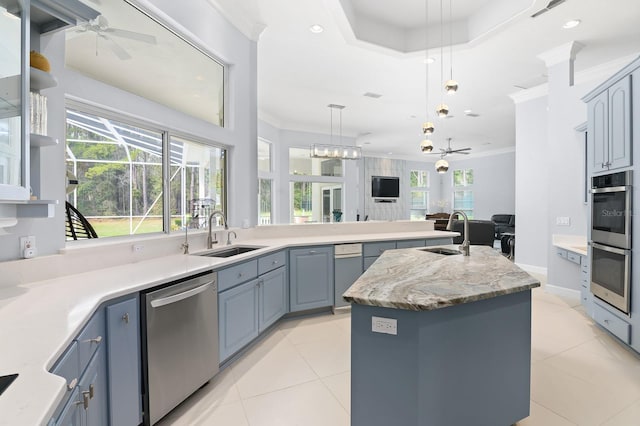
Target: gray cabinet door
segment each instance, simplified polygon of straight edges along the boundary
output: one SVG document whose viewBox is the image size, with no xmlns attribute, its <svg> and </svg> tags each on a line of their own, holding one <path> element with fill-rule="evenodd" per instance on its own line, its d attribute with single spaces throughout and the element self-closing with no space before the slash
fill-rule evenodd
<svg viewBox="0 0 640 426">
<path fill-rule="evenodd" d="M 350 304 L 342 299 L 342 294 L 359 278 L 363 271 L 363 259 L 360 255 L 356 257 L 344 258 L 339 258 L 335 259 L 335 286 L 334 305 L 337 307 L 347 306 Z"/>
<path fill-rule="evenodd" d="M 281 267 L 259 277 L 259 331 L 261 332 L 267 328 L 280 318 L 287 313 L 288 305 L 288 297 L 286 275 L 286 268 Z"/>
<path fill-rule="evenodd" d="M 365 271 L 377 260 L 379 256 L 373 256 L 371 257 L 364 257 L 363 260 L 363 271 Z"/>
<path fill-rule="evenodd" d="M 608 93 L 605 91 L 589 102 L 588 107 L 588 125 L 587 138 L 589 150 L 588 151 L 590 157 L 589 162 L 594 173 L 608 170 L 607 166 L 608 158 Z"/>
<path fill-rule="evenodd" d="M 333 247 L 314 247 L 290 250 L 290 311 L 292 312 L 328 306 L 333 306 L 334 293 Z"/>
<path fill-rule="evenodd" d="M 134 297 L 127 300 L 107 306 L 106 310 L 107 322 L 107 354 L 109 378 L 109 411 L 111 424 L 118 425 L 136 425 L 142 422 L 140 353 L 138 299 Z"/>
<path fill-rule="evenodd" d="M 244 284 L 222 292 L 218 294 L 219 336 L 219 344 L 220 362 L 225 360 L 243 347 L 257 337 L 259 332 L 258 319 L 258 286 L 259 280 L 255 279 Z"/>
<path fill-rule="evenodd" d="M 79 391 L 77 387 L 71 395 L 69 400 L 59 416 L 56 421 L 51 424 L 58 426 L 78 426 L 82 425 L 82 415 L 85 414 L 81 404 L 77 403 L 83 399 L 79 395 Z"/>
<path fill-rule="evenodd" d="M 419 240 L 400 240 L 396 242 L 396 248 L 399 249 L 410 248 L 419 247 L 423 247 L 425 246 L 425 242 L 424 238 Z"/>
<path fill-rule="evenodd" d="M 609 113 L 609 153 L 608 168 L 612 169 L 629 166 L 631 165 L 631 83 L 629 75 L 610 87 L 608 91 Z"/>
<path fill-rule="evenodd" d="M 103 344 L 97 350 L 89 364 L 79 384 L 80 396 L 80 400 L 88 398 L 88 402 L 85 406 L 84 412 L 81 414 L 86 420 L 86 425 L 97 426 L 101 425 L 108 426 L 108 416 L 107 412 L 108 408 L 107 389 L 107 374 L 105 354 L 105 348 Z"/>
</svg>

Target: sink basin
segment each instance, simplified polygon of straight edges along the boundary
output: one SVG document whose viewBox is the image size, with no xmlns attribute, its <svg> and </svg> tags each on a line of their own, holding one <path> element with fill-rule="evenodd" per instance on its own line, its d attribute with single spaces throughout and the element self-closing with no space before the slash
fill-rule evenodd
<svg viewBox="0 0 640 426">
<path fill-rule="evenodd" d="M 214 257 L 226 258 L 253 251 L 264 247 L 256 246 L 234 246 L 227 248 L 214 250 L 195 254 L 199 256 Z"/>
<path fill-rule="evenodd" d="M 426 251 L 432 253 L 444 255 L 458 255 L 462 254 L 460 251 L 446 248 L 437 247 L 433 248 L 422 248 L 418 250 Z"/>
</svg>

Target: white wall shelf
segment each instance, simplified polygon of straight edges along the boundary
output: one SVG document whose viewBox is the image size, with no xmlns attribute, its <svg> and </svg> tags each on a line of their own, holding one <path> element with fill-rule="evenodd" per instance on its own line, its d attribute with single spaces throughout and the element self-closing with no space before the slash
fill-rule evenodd
<svg viewBox="0 0 640 426">
<path fill-rule="evenodd" d="M 56 78 L 51 74 L 31 66 L 30 71 L 30 89 L 33 91 L 37 91 L 57 86 L 58 82 Z"/>
<path fill-rule="evenodd" d="M 30 148 L 38 148 L 57 145 L 59 143 L 58 139 L 48 136 L 32 133 L 30 135 Z"/>
</svg>

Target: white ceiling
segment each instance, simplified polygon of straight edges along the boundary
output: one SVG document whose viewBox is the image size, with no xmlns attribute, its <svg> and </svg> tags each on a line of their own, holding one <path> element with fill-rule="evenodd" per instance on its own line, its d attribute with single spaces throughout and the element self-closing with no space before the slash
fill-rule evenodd
<svg viewBox="0 0 640 426">
<path fill-rule="evenodd" d="M 347 105 L 343 115 L 345 135 L 355 137 L 365 153 L 408 158 L 420 158 L 421 125 L 426 114 L 424 50 L 411 51 L 407 44 L 424 42 L 424 1 L 418 0 L 208 0 L 249 37 L 258 35 L 258 108 L 260 118 L 280 128 L 321 133 L 330 133 L 328 103 Z M 428 34 L 429 56 L 437 58 L 429 68 L 429 114 L 437 126 L 433 139 L 437 148 L 445 145 L 446 138 L 453 137 L 453 147 L 471 146 L 474 153 L 514 148 L 515 106 L 508 95 L 521 90 L 514 86 L 545 80 L 546 68 L 539 54 L 574 40 L 586 45 L 576 57 L 575 70 L 579 71 L 625 56 L 640 53 L 640 0 L 569 0 L 537 18 L 529 16 L 548 4 L 548 0 L 453 0 L 454 31 L 462 33 L 470 41 L 453 47 L 453 77 L 460 82 L 459 92 L 452 96 L 442 95 L 442 82 L 449 78 L 448 0 L 444 0 L 444 76 L 440 78 L 439 18 L 440 0 L 429 0 L 430 29 Z M 433 111 L 442 98 L 449 105 L 453 119 L 435 119 Z M 405 39 L 405 49 L 391 48 L 388 41 L 394 35 Z M 571 30 L 562 29 L 562 24 L 569 19 L 581 19 L 583 24 Z M 325 28 L 322 34 L 311 34 L 309 26 L 317 23 Z M 379 43 L 369 41 L 357 33 L 384 39 Z M 464 109 L 471 109 L 480 116 L 476 118 L 464 116 Z M 380 93 L 383 97 L 375 99 L 362 96 L 366 92 Z"/>
</svg>

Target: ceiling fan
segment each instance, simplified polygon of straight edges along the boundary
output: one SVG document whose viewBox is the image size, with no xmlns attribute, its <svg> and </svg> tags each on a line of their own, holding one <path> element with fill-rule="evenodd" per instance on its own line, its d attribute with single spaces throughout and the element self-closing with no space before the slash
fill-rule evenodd
<svg viewBox="0 0 640 426">
<path fill-rule="evenodd" d="M 96 18 L 81 24 L 74 31 L 78 33 L 94 32 L 96 35 L 96 45 L 97 45 L 98 38 L 102 38 L 110 42 L 109 46 L 116 56 L 122 60 L 127 60 L 132 58 L 130 54 L 117 42 L 111 36 L 115 36 L 127 39 L 134 40 L 150 44 L 157 44 L 156 37 L 152 35 L 115 28 L 110 27 L 107 18 L 99 14 Z M 96 54 L 98 54 L 96 46 Z"/>
<path fill-rule="evenodd" d="M 452 138 L 448 138 L 447 141 L 448 141 L 448 145 L 446 149 L 440 148 L 440 152 L 433 152 L 429 154 L 437 154 L 441 156 L 441 158 L 443 158 L 451 154 L 457 153 L 461 154 L 468 155 L 471 149 L 470 147 L 458 149 L 452 149 L 451 146 L 451 142 Z"/>
</svg>

